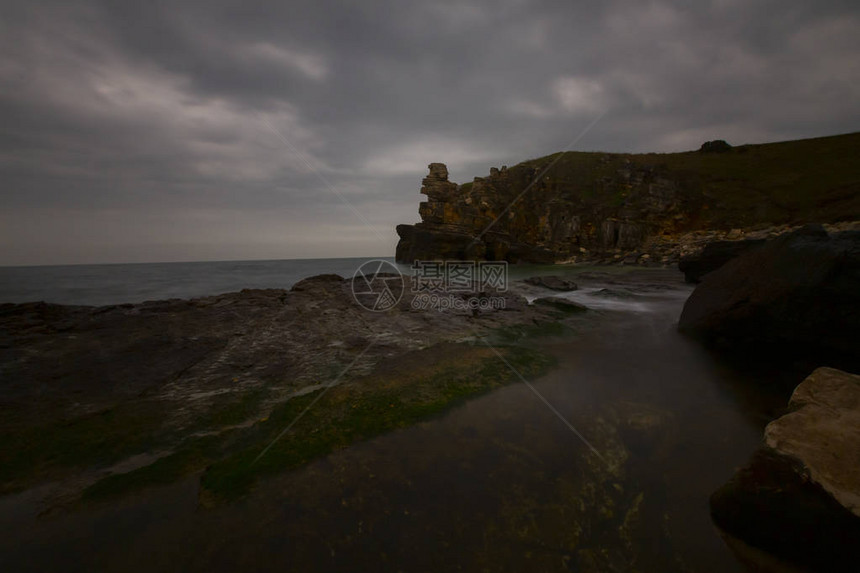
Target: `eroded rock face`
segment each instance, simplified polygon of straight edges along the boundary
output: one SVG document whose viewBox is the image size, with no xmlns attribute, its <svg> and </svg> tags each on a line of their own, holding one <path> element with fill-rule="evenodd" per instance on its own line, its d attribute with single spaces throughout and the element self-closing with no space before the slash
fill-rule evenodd
<svg viewBox="0 0 860 573">
<path fill-rule="evenodd" d="M 488 175 L 460 185 L 449 180 L 447 168 L 442 163 L 431 163 L 420 192 L 428 197 L 420 206 L 421 223 L 398 226 L 397 260 L 408 264 L 416 259 L 480 259 L 540 263 L 619 263 L 643 265 L 674 265 L 683 255 L 697 252 L 707 243 L 786 231 L 786 227 L 814 223 L 839 224 L 860 219 L 857 169 L 852 163 L 860 146 L 860 133 L 842 136 L 777 144 L 733 146 L 721 140 L 706 142 L 699 152 L 664 154 L 639 154 L 564 152 L 524 162 L 511 167 L 491 168 Z M 797 162 L 799 156 L 822 157 L 821 161 Z M 796 181 L 790 189 L 774 181 Z"/>
<path fill-rule="evenodd" d="M 708 275 L 686 302 L 679 323 L 681 330 L 727 346 L 739 348 L 780 348 L 813 356 L 838 356 L 841 363 L 855 364 L 860 343 L 860 232 L 851 231 L 829 234 L 819 225 L 810 225 L 773 240 L 760 248 L 749 251 Z"/>
<path fill-rule="evenodd" d="M 449 181 L 445 164 L 431 163 L 420 192 L 428 197 L 420 204 L 419 211 L 422 221 L 414 225 L 398 225 L 397 232 L 400 238 L 396 253 L 397 261 L 410 262 L 417 259 L 482 259 L 515 262 L 552 263 L 560 261 L 608 257 L 637 248 L 658 229 L 672 227 L 684 220 L 684 200 L 678 196 L 678 184 L 650 167 L 638 167 L 625 160 L 607 154 L 602 163 L 612 174 L 594 182 L 601 187 L 601 198 L 561 185 L 549 178 L 541 179 L 539 168 L 523 164 L 512 168 L 491 169 L 489 177 L 476 177 L 472 183 L 460 185 Z M 604 196 L 612 196 L 618 200 L 606 201 Z"/>
<path fill-rule="evenodd" d="M 790 412 L 769 424 L 765 431 L 765 445 L 753 455 L 751 462 L 711 496 L 712 515 L 716 524 L 731 535 L 783 558 L 798 562 L 817 571 L 855 571 L 860 557 L 860 409 L 860 376 L 829 368 L 818 368 L 796 388 L 789 403 Z"/>
</svg>

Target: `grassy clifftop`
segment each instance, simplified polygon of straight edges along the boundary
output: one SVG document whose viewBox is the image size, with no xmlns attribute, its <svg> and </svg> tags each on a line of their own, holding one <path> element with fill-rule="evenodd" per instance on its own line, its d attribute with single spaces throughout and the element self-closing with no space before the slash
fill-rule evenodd
<svg viewBox="0 0 860 573">
<path fill-rule="evenodd" d="M 558 153 L 518 164 L 511 171 L 541 170 L 558 159 L 543 177 L 552 185 L 569 194 L 578 193 L 597 202 L 621 205 L 627 200 L 623 186 L 600 186 L 599 182 L 612 178 L 626 165 L 633 171 L 642 170 L 676 182 L 691 209 L 690 227 L 716 228 L 749 227 L 754 225 L 855 220 L 860 218 L 860 132 L 843 135 L 774 143 L 741 145 L 724 152 L 693 151 L 680 153 L 616 154 L 589 152 Z"/>
<path fill-rule="evenodd" d="M 860 133 L 786 142 L 732 147 L 667 154 L 625 154 L 594 152 L 563 152 L 490 171 L 489 175 L 458 187 L 447 180 L 447 170 L 443 164 L 433 164 L 421 190 L 428 198 L 420 207 L 421 224 L 398 226 L 401 240 L 397 248 L 397 260 L 406 262 L 418 259 L 483 259 L 544 263 L 575 260 L 611 260 L 646 251 L 657 242 L 674 245 L 648 254 L 666 263 L 678 258 L 680 239 L 692 232 L 720 232 L 735 229 L 754 230 L 810 223 L 835 223 L 860 219 Z"/>
</svg>

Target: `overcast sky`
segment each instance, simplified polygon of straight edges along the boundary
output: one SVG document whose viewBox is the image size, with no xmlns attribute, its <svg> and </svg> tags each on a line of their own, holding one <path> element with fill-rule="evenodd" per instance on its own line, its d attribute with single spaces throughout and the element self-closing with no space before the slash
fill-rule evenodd
<svg viewBox="0 0 860 573">
<path fill-rule="evenodd" d="M 228 2 L 94 1 L 2 2 L 0 17 L 0 265 L 291 258 L 394 255 L 395 224 L 417 222 L 420 183 L 429 162 L 447 162 L 452 180 L 463 183 L 501 166 L 565 149 L 595 118 L 602 117 L 571 149 L 629 152 L 689 150 L 718 137 L 736 145 L 860 131 L 860 3 L 795 1 L 482 1 Z"/>
</svg>

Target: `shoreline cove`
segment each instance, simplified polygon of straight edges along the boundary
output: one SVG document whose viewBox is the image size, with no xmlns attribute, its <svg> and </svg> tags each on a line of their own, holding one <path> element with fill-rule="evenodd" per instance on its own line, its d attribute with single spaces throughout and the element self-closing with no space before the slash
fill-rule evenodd
<svg viewBox="0 0 860 573">
<path fill-rule="evenodd" d="M 677 271 L 629 268 L 553 270 L 580 288 L 561 293 L 515 279 L 508 309 L 482 316 L 409 310 L 354 314 L 344 304 L 346 280 L 313 278 L 293 291 L 248 291 L 193 301 L 168 301 L 103 311 L 99 320 L 134 320 L 134 312 L 167 321 L 155 332 L 172 333 L 174 343 L 191 340 L 171 315 L 219 310 L 215 323 L 191 321 L 197 333 L 238 332 L 235 312 L 262 321 L 235 338 L 241 345 L 211 339 L 206 345 L 219 359 L 197 358 L 180 381 L 161 388 L 133 387 L 134 393 L 157 401 L 137 413 L 130 398 L 58 419 L 70 448 L 75 430 L 83 437 L 105 435 L 123 415 L 139 424 L 115 455 L 117 461 L 142 450 L 155 454 L 130 471 L 79 483 L 77 490 L 10 493 L 2 498 L 27 539 L 11 537 L 2 549 L 11 564 L 60 558 L 83 564 L 97 558 L 110 569 L 150 570 L 177 561 L 202 571 L 288 562 L 300 570 L 327 570 L 411 559 L 417 554 L 428 563 L 511 569 L 548 566 L 557 561 L 600 569 L 636 566 L 678 570 L 681 561 L 701 570 L 722 571 L 736 563 L 707 518 L 707 497 L 750 454 L 766 422 L 778 414 L 785 394 L 751 389 L 742 370 L 719 362 L 674 329 L 682 303 L 692 289 Z M 368 337 L 343 336 L 354 319 L 380 339 L 354 366 L 356 375 L 340 381 L 263 458 L 259 473 L 242 470 L 295 417 L 296 409 L 311 402 L 370 341 Z M 191 437 L 169 447 L 132 438 L 166 411 L 161 399 L 197 405 L 158 427 Z M 65 534 L 88 523 L 124 521 L 138 515 L 116 538 L 117 549 L 105 552 Z M 322 352 L 318 365 L 336 358 L 341 369 L 315 370 L 303 349 L 275 361 L 294 369 L 280 372 L 253 370 L 254 356 L 275 356 L 301 340 Z M 474 327 L 485 320 L 480 332 L 600 454 L 598 458 L 476 337 Z M 246 375 L 223 378 L 227 393 L 213 392 L 214 373 L 225 364 L 245 364 Z M 554 305 L 529 305 L 522 296 L 534 299 L 558 297 L 589 309 L 572 314 Z M 249 373 L 282 379 L 291 371 L 305 381 L 290 387 L 254 383 Z M 174 549 L 129 562 L 123 557 L 153 543 Z M 260 539 L 268 549 L 222 561 L 246 542 L 258 548 Z M 68 315 L 53 336 L 65 338 L 76 332 Z M 288 335 L 276 327 L 290 315 L 301 329 Z M 415 528 L 430 527 L 439 545 L 428 546 Z M 98 448 L 89 459 L 98 467 L 110 451 Z M 285 402 L 284 398 L 316 383 L 324 385 Z M 665 515 L 688 527 L 664 529 Z M 212 527 L 232 532 L 227 543 Z M 699 423 L 705 411 L 712 421 L 706 428 Z M 316 321 L 300 320 L 311 307 Z M 187 551 L 206 556 L 191 563 Z M 181 537 L 189 541 L 179 547 L 169 540 Z M 309 532 L 333 532 L 323 539 Z M 75 484 L 75 471 L 64 482 Z"/>
</svg>

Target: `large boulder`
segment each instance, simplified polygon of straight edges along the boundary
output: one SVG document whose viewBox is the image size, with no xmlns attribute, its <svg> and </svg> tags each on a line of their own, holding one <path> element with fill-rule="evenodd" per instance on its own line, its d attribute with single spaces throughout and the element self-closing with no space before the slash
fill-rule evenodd
<svg viewBox="0 0 860 573">
<path fill-rule="evenodd" d="M 771 241 L 759 248 L 750 250 L 708 275 L 686 301 L 679 322 L 679 329 L 717 343 L 738 348 L 762 350 L 779 348 L 782 353 L 797 352 L 816 358 L 833 357 L 841 364 L 856 364 L 860 345 L 860 232 L 847 231 L 830 235 L 819 225 L 809 225 Z"/>
<path fill-rule="evenodd" d="M 746 240 L 716 241 L 708 244 L 698 253 L 681 257 L 678 268 L 685 274 L 685 281 L 689 283 L 699 283 L 705 275 L 721 267 L 729 261 L 739 256 L 750 249 L 763 246 L 765 239 L 748 239 Z"/>
<path fill-rule="evenodd" d="M 860 566 L 860 420 L 860 377 L 830 368 L 818 368 L 795 389 L 789 404 L 789 413 L 770 423 L 765 430 L 765 443 L 753 456 L 749 464 L 712 495 L 710 501 L 713 520 L 723 531 L 747 544 L 764 550 L 784 559 L 797 562 L 818 571 L 856 571 Z"/>
</svg>

